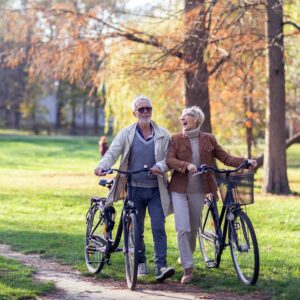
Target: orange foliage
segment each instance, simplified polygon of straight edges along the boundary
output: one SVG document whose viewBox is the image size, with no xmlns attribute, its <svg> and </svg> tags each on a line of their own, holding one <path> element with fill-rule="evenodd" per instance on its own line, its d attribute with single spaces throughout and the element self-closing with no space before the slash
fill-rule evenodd
<svg viewBox="0 0 300 300">
<path fill-rule="evenodd" d="M 164 73 L 164 80 L 169 77 L 171 82 L 160 95 L 170 100 L 161 105 L 166 115 L 174 125 L 173 118 L 184 105 L 183 92 L 184 83 L 183 79 L 186 71 L 196 73 L 199 63 L 203 61 L 208 65 L 211 110 L 214 130 L 221 131 L 227 128 L 229 134 L 237 134 L 233 132 L 250 124 L 245 118 L 261 123 L 263 119 L 260 112 L 264 104 L 264 91 L 261 87 L 264 79 L 264 64 L 261 58 L 264 47 L 264 21 L 261 5 L 256 5 L 261 1 L 252 1 L 244 6 L 237 1 L 205 1 L 196 8 L 185 12 L 177 13 L 178 18 L 174 18 L 174 12 L 166 15 L 165 19 L 151 24 L 148 18 L 143 18 L 143 22 L 125 20 L 127 24 L 108 22 L 101 14 L 101 7 L 95 7 L 83 13 L 78 10 L 73 3 L 56 1 L 52 6 L 48 7 L 39 1 L 31 1 L 31 6 L 25 11 L 13 11 L 4 15 L 7 28 L 4 41 L 14 44 L 13 49 L 6 56 L 4 62 L 12 67 L 26 60 L 28 67 L 28 71 L 31 77 L 65 79 L 85 85 L 100 85 L 105 78 L 123 72 L 122 77 L 135 78 L 134 85 L 138 86 L 140 78 L 148 79 L 159 78 Z M 200 55 L 189 63 L 189 58 L 185 52 L 187 37 L 193 38 L 193 32 L 201 30 L 205 33 L 200 40 L 192 41 L 197 44 L 195 53 L 189 55 Z M 107 58 L 116 53 L 121 57 L 115 56 L 115 69 L 105 70 Z M 250 96 L 253 102 L 253 108 L 249 109 Z M 176 98 L 176 105 L 169 104 Z M 251 90 L 249 78 L 253 80 Z"/>
</svg>

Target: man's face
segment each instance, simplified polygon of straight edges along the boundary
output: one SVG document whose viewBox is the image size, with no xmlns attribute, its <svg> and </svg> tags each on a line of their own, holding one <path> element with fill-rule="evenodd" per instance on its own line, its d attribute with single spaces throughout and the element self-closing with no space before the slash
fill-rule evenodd
<svg viewBox="0 0 300 300">
<path fill-rule="evenodd" d="M 139 123 L 147 124 L 150 123 L 152 115 L 152 108 L 150 104 L 147 100 L 143 100 L 143 99 L 137 102 L 135 110 L 133 113 L 136 118 L 137 118 Z"/>
</svg>

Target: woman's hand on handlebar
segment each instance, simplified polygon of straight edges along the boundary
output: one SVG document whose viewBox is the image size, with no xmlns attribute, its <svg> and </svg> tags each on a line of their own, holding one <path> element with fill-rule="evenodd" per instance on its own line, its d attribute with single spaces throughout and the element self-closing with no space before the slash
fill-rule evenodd
<svg viewBox="0 0 300 300">
<path fill-rule="evenodd" d="M 187 170 L 193 174 L 195 174 L 197 172 L 197 168 L 194 164 L 190 163 L 189 163 L 187 167 Z"/>
<path fill-rule="evenodd" d="M 247 159 L 247 165 L 252 165 L 250 166 L 256 167 L 257 165 L 257 161 L 253 159 Z"/>
</svg>

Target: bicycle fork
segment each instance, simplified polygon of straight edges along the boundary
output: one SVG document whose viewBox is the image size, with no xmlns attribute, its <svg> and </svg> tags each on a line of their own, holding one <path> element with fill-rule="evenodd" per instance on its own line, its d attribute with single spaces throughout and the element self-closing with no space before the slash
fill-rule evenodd
<svg viewBox="0 0 300 300">
<path fill-rule="evenodd" d="M 220 226 L 222 222 L 222 216 L 223 212 L 222 210 L 221 217 L 220 219 L 219 215 L 216 201 L 213 197 L 213 199 L 205 199 L 206 203 L 205 204 L 209 206 L 209 209 L 212 213 L 212 215 L 216 232 L 216 235 L 214 243 L 215 247 L 215 261 L 207 261 L 206 263 L 206 267 L 209 268 L 218 268 L 218 267 L 220 263 L 221 255 L 224 247 L 223 246 L 224 243 L 222 237 L 222 231 Z M 206 222 L 208 220 L 205 220 L 205 224 Z"/>
<path fill-rule="evenodd" d="M 231 228 L 231 236 L 227 239 L 231 238 L 231 242 L 229 239 L 229 243 L 234 244 L 238 251 L 243 252 L 248 252 L 250 248 L 248 236 L 245 226 L 244 222 L 237 222 L 236 219 L 238 212 L 242 210 L 240 208 L 238 209 L 233 209 L 230 213 L 230 221 L 228 218 Z M 241 232 L 244 238 L 246 243 L 245 244 L 241 244 L 237 233 L 238 230 L 241 230 Z"/>
<path fill-rule="evenodd" d="M 123 214 L 123 223 L 124 237 L 124 241 L 123 250 L 124 255 L 130 251 L 129 249 L 128 240 L 128 233 L 129 235 L 127 228 L 129 221 L 129 217 L 131 213 L 135 214 L 137 217 L 137 211 L 132 202 L 130 201 L 129 200 L 125 209 L 124 207 Z"/>
</svg>

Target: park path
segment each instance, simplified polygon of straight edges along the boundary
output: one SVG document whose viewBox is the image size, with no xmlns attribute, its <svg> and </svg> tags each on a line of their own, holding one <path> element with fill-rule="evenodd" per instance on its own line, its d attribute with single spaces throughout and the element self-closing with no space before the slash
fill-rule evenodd
<svg viewBox="0 0 300 300">
<path fill-rule="evenodd" d="M 182 286 L 181 284 L 172 281 L 163 283 L 152 284 L 138 283 L 137 290 L 133 291 L 128 290 L 125 283 L 117 282 L 112 280 L 96 279 L 82 275 L 81 273 L 69 266 L 59 264 L 55 261 L 47 259 L 41 259 L 39 255 L 31 254 L 26 255 L 12 250 L 8 245 L 0 244 L 0 255 L 4 257 L 14 259 L 19 261 L 25 265 L 34 267 L 36 271 L 34 276 L 37 281 L 53 281 L 57 289 L 53 293 L 39 298 L 41 300 L 108 300 L 118 299 L 127 300 L 138 300 L 136 299 L 148 300 L 152 299 L 159 300 L 165 300 L 169 299 L 178 300 L 210 299 L 222 299 L 229 300 L 240 299 L 245 300 L 256 299 L 265 300 L 270 298 L 265 295 L 257 293 L 253 293 L 245 295 L 238 295 L 231 293 L 206 293 L 192 286 Z"/>
</svg>

